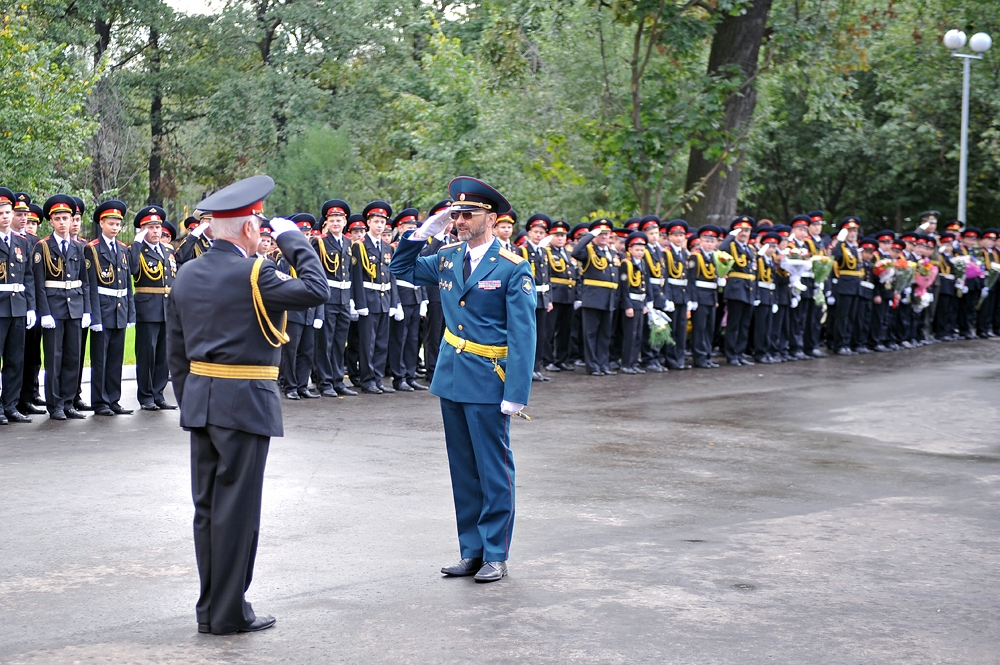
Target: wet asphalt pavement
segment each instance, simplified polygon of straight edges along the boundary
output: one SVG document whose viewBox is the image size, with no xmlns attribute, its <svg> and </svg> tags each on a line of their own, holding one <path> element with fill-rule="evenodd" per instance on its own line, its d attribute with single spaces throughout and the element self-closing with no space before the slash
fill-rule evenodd
<svg viewBox="0 0 1000 665">
<path fill-rule="evenodd" d="M 441 577 L 437 570 L 459 558 L 438 401 L 427 393 L 284 403 L 286 437 L 271 441 L 256 575 L 248 596 L 258 613 L 277 615 L 277 627 L 258 634 L 218 637 L 197 634 L 194 610 L 198 587 L 191 534 L 188 443 L 173 411 L 55 423 L 38 416 L 32 425 L 0 427 L 0 663 L 41 663 L 915 663 L 1000 663 L 1000 341 L 975 341 L 886 354 L 768 366 L 597 378 L 563 374 L 533 390 L 530 421 L 512 423 L 518 502 L 509 578 L 491 585 Z"/>
</svg>

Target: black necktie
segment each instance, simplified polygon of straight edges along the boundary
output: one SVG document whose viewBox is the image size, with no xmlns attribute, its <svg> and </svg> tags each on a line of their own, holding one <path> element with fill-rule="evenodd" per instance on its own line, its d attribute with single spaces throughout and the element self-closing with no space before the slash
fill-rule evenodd
<svg viewBox="0 0 1000 665">
<path fill-rule="evenodd" d="M 68 250 L 68 241 L 63 240 L 62 242 L 61 240 L 61 249 L 64 256 L 67 256 Z"/>
<path fill-rule="evenodd" d="M 466 250 L 464 261 L 463 276 L 464 280 L 468 280 L 470 278 L 472 270 L 471 265 L 471 254 Z"/>
</svg>

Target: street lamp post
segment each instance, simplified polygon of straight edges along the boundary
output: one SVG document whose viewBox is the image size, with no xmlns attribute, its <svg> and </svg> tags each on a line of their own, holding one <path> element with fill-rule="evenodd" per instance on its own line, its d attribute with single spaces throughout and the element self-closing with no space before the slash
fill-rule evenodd
<svg viewBox="0 0 1000 665">
<path fill-rule="evenodd" d="M 959 189 L 958 202 L 958 220 L 965 224 L 969 223 L 966 216 L 968 136 L 969 108 L 970 67 L 971 60 L 984 58 L 982 54 L 992 46 L 992 39 L 988 34 L 980 32 L 972 36 L 968 43 L 974 54 L 959 53 L 956 51 L 966 44 L 966 34 L 958 29 L 948 30 L 944 37 L 944 45 L 952 51 L 952 55 L 963 60 L 962 114 L 961 121 Z"/>
</svg>

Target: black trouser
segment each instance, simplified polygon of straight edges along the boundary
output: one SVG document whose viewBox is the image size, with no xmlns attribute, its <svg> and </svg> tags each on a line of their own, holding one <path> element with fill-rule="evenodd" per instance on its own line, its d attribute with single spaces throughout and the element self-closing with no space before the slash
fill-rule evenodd
<svg viewBox="0 0 1000 665">
<path fill-rule="evenodd" d="M 936 312 L 934 333 L 938 338 L 954 335 L 956 331 L 958 314 L 958 300 L 953 294 L 938 294 L 938 306 Z"/>
<path fill-rule="evenodd" d="M 39 394 L 39 372 L 41 368 L 41 358 L 42 328 L 38 322 L 34 327 L 25 331 L 24 344 L 24 355 L 20 396 L 17 409 L 23 413 L 27 411 L 27 406 L 32 403 Z"/>
<path fill-rule="evenodd" d="M 804 350 L 808 353 L 819 350 L 822 342 L 822 329 L 823 307 L 817 304 L 814 298 L 810 297 L 805 299 L 800 303 L 800 307 L 806 306 L 806 320 L 803 339 Z M 822 289 L 822 285 L 816 288 Z"/>
<path fill-rule="evenodd" d="M 102 332 L 91 332 L 90 337 L 91 377 L 91 403 L 95 410 L 100 406 L 120 406 L 122 374 L 126 332 L 126 328 L 112 329 L 105 328 Z"/>
<path fill-rule="evenodd" d="M 967 281 L 966 286 L 970 287 L 969 292 L 964 294 L 959 299 L 959 333 L 965 336 L 971 336 L 973 327 L 975 327 L 977 322 L 977 314 L 976 307 L 980 297 L 980 293 L 983 286 L 982 280 L 976 279 Z"/>
<path fill-rule="evenodd" d="M 854 325 L 854 333 L 851 346 L 855 350 L 861 347 L 867 347 L 870 336 L 871 330 L 873 300 L 867 298 L 859 297 L 856 314 L 857 318 Z"/>
<path fill-rule="evenodd" d="M 692 313 L 692 359 L 695 366 L 703 366 L 711 362 L 712 345 L 716 306 L 701 303 Z"/>
<path fill-rule="evenodd" d="M 382 382 L 387 361 L 388 353 L 388 338 L 389 318 L 388 313 L 382 312 L 360 317 L 359 322 L 359 352 L 360 380 L 363 387 L 371 388 Z"/>
<path fill-rule="evenodd" d="M 855 295 L 835 295 L 835 316 L 834 349 L 851 348 L 854 335 L 854 330 L 859 308 L 859 297 Z"/>
<path fill-rule="evenodd" d="M 424 362 L 427 373 L 427 381 L 431 380 L 435 369 L 444 331 L 444 322 L 442 306 L 440 302 L 428 302 L 425 332 L 423 341 L 424 355 Z"/>
<path fill-rule="evenodd" d="M 350 310 L 348 305 L 332 304 L 325 304 L 317 318 L 323 318 L 324 325 L 315 333 L 317 386 L 321 390 L 344 386 L 345 366 L 344 356 L 350 322 Z M 306 381 L 308 377 L 299 377 Z"/>
<path fill-rule="evenodd" d="M 164 322 L 138 322 L 136 328 L 136 336 L 135 340 L 137 395 L 140 404 L 152 404 L 164 400 L 163 393 L 168 380 L 168 368 L 166 360 L 166 338 Z"/>
<path fill-rule="evenodd" d="M 572 303 L 553 303 L 553 309 L 547 318 L 549 329 L 547 335 L 552 344 L 553 349 L 552 353 L 553 363 L 566 363 L 570 361 L 570 344 L 574 311 Z"/>
<path fill-rule="evenodd" d="M 79 357 L 79 368 L 75 398 L 76 401 L 82 401 L 82 379 L 86 356 L 85 352 L 87 347 L 90 328 L 82 328 L 81 337 L 81 349 Z"/>
<path fill-rule="evenodd" d="M 43 330 L 44 359 L 45 371 L 44 377 L 46 405 L 49 413 L 72 407 L 76 391 L 79 368 L 80 341 L 82 332 L 81 319 L 55 319 L 55 328 Z"/>
<path fill-rule="evenodd" d="M 775 351 L 772 345 L 773 338 L 771 334 L 775 316 L 772 309 L 774 305 L 768 304 L 760 304 L 754 308 L 754 357 L 759 360 L 773 355 Z"/>
<path fill-rule="evenodd" d="M 772 345 L 772 352 L 779 356 L 786 356 L 790 355 L 790 313 L 791 309 L 790 305 L 779 305 L 778 311 L 774 316 L 771 333 Z"/>
<path fill-rule="evenodd" d="M 297 357 L 301 344 L 305 324 L 298 323 L 289 321 L 286 327 L 286 331 L 289 341 L 281 347 L 281 354 L 279 384 L 280 390 L 285 393 L 295 392 L 308 386 L 308 373 L 301 380 L 297 372 Z"/>
<path fill-rule="evenodd" d="M 726 305 L 727 313 L 725 339 L 725 353 L 728 361 L 739 360 L 745 351 L 747 344 L 750 324 L 754 309 L 750 303 L 734 300 L 727 300 Z"/>
<path fill-rule="evenodd" d="M 617 309 L 612 313 L 611 330 L 611 335 L 609 345 L 609 360 L 620 360 L 623 346 L 622 321 L 623 315 L 622 310 Z"/>
<path fill-rule="evenodd" d="M 0 317 L 0 359 L 2 359 L 2 372 L 0 372 L 0 405 L 3 413 L 8 414 L 16 410 L 21 396 L 21 388 L 23 373 L 25 351 L 25 333 L 26 317 Z"/>
<path fill-rule="evenodd" d="M 584 344 L 584 353 L 587 371 L 592 372 L 609 370 L 609 354 L 613 311 L 582 307 L 582 328 Z"/>
<path fill-rule="evenodd" d="M 245 600 L 245 593 L 251 584 L 258 541 L 261 506 L 262 484 L 270 438 L 236 430 L 210 425 L 190 430 L 191 454 L 192 494 L 195 508 L 194 525 L 195 550 L 201 585 L 196 611 L 198 624 L 211 624 L 212 632 L 217 634 L 233 632 L 252 623 L 255 617 L 252 607 Z"/>
<path fill-rule="evenodd" d="M 809 309 L 809 305 L 813 299 L 803 296 L 795 307 L 790 307 L 788 314 L 788 333 L 789 353 L 793 356 L 807 349 L 811 351 L 812 347 L 806 347 L 805 343 Z"/>
<path fill-rule="evenodd" d="M 574 361 L 583 359 L 585 354 L 583 332 L 583 316 L 582 307 L 574 309 L 571 325 L 570 344 L 570 356 Z"/>
<path fill-rule="evenodd" d="M 349 327 L 348 334 L 348 342 L 345 351 L 345 362 L 347 375 L 351 378 L 353 385 L 357 386 L 361 386 L 360 351 L 361 342 L 360 335 L 360 317 L 358 321 L 352 321 Z"/>
<path fill-rule="evenodd" d="M 536 327 L 536 345 L 534 367 L 534 372 L 539 372 L 545 362 L 551 361 L 551 345 L 549 344 L 548 329 L 548 313 L 544 307 L 536 307 L 535 311 Z"/>
<path fill-rule="evenodd" d="M 636 368 L 639 363 L 641 349 L 645 331 L 645 315 L 642 310 L 644 304 L 636 302 L 633 306 L 633 316 L 629 317 L 623 312 L 622 324 L 623 340 L 623 347 L 621 364 L 622 368 Z"/>
<path fill-rule="evenodd" d="M 420 326 L 419 305 L 402 305 L 404 316 L 402 321 L 391 320 L 389 324 L 389 341 L 388 356 L 389 366 L 393 377 L 397 380 L 405 379 L 408 383 L 416 380 L 416 370 L 419 357 L 420 339 Z"/>
<path fill-rule="evenodd" d="M 674 303 L 674 311 L 669 313 L 674 344 L 664 346 L 663 353 L 668 369 L 678 369 L 685 365 L 685 351 L 687 328 L 687 302 L 682 303 Z"/>
<path fill-rule="evenodd" d="M 869 341 L 873 347 L 877 346 L 884 345 L 888 339 L 888 331 L 890 315 L 891 294 L 881 294 L 882 302 L 878 304 L 873 303 L 871 331 Z"/>
<path fill-rule="evenodd" d="M 994 312 L 996 305 L 996 296 L 995 291 L 991 290 L 979 308 L 977 314 L 977 333 L 981 335 L 990 332 L 994 332 Z M 976 299 L 977 305 L 981 297 L 977 294 Z"/>
</svg>

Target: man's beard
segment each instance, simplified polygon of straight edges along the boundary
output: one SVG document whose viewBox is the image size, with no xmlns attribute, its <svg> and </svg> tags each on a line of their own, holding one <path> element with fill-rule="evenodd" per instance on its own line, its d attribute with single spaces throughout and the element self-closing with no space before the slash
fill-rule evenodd
<svg viewBox="0 0 1000 665">
<path fill-rule="evenodd" d="M 478 229 L 479 230 L 475 231 L 469 229 L 465 231 L 459 230 L 458 234 L 459 240 L 463 242 L 467 242 L 472 239 L 480 237 L 486 233 L 486 227 Z"/>
</svg>

